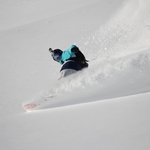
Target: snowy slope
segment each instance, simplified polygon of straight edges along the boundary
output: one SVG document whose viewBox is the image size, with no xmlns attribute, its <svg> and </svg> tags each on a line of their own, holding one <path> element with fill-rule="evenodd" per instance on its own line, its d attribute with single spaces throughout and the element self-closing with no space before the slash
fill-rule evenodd
<svg viewBox="0 0 150 150">
<path fill-rule="evenodd" d="M 115 150 L 117 149 L 122 150 L 130 149 L 134 150 L 150 150 L 150 130 L 150 113 L 149 109 L 150 89 L 150 10 L 149 6 L 150 2 L 147 0 L 91 0 L 81 0 L 64 0 L 63 3 L 59 0 L 21 0 L 23 1 L 15 0 L 1 0 L 0 5 L 0 17 L 1 21 L 0 30 L 0 49 L 1 53 L 0 58 L 0 131 L 0 149 L 11 150 L 34 150 L 57 150 L 61 149 L 68 150 L 92 150 L 104 150 L 108 149 Z M 48 51 L 48 47 L 66 49 L 73 44 L 77 44 L 85 54 L 90 63 L 90 67 L 69 77 L 59 81 L 58 82 L 60 65 L 53 61 Z M 33 101 L 35 102 L 40 100 L 47 95 L 54 95 L 38 110 L 33 112 L 27 113 L 22 109 L 22 104 Z"/>
</svg>

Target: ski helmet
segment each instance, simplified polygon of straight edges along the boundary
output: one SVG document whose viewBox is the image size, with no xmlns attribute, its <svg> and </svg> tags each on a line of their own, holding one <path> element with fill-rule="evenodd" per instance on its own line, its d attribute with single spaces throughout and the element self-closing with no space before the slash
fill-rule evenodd
<svg viewBox="0 0 150 150">
<path fill-rule="evenodd" d="M 49 50 L 53 59 L 56 61 L 58 61 L 60 58 L 63 52 L 62 50 L 58 49 L 52 50 L 52 48 L 49 48 Z"/>
</svg>

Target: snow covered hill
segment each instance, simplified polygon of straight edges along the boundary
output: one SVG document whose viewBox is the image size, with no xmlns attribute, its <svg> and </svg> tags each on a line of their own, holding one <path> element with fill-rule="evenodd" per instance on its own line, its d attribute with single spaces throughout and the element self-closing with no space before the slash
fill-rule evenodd
<svg viewBox="0 0 150 150">
<path fill-rule="evenodd" d="M 61 150 L 59 149 L 68 150 L 104 150 L 108 149 L 115 150 L 150 150 L 150 112 L 149 108 L 150 104 L 150 21 L 150 2 L 146 0 L 65 0 L 63 2 L 60 0 L 21 0 L 1 0 L 0 5 L 0 52 L 1 50 L 0 60 L 0 149 L 5 150 Z M 63 79 L 58 81 L 60 65 L 53 61 L 48 51 L 49 47 L 65 50 L 72 44 L 76 44 L 85 54 L 90 63 L 89 68 Z M 40 109 L 33 112 L 26 113 L 22 107 L 23 103 L 40 101 L 48 95 L 52 95 Z"/>
</svg>

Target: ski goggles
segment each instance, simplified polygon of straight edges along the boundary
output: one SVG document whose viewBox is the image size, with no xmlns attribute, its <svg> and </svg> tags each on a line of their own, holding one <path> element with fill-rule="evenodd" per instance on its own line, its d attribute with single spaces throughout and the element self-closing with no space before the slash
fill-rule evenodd
<svg viewBox="0 0 150 150">
<path fill-rule="evenodd" d="M 55 59 L 53 60 L 59 61 L 60 59 L 60 55 L 58 54 L 54 54 L 53 58 Z"/>
</svg>

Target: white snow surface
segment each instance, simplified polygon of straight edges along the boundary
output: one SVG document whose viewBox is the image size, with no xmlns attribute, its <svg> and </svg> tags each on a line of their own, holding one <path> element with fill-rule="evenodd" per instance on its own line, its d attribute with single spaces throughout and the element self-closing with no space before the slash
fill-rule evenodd
<svg viewBox="0 0 150 150">
<path fill-rule="evenodd" d="M 150 150 L 150 40 L 150 0 L 49 0 L 1 0 L 0 3 L 0 72 L 0 149 L 4 150 Z M 89 68 L 57 81 L 59 77 L 60 64 L 53 61 L 48 51 L 49 47 L 65 50 L 73 44 L 76 44 L 85 55 L 89 62 Z M 47 96 L 51 96 L 39 109 L 31 112 L 27 112 L 23 109 L 22 105 L 29 102 L 35 103 L 41 101 Z"/>
</svg>

